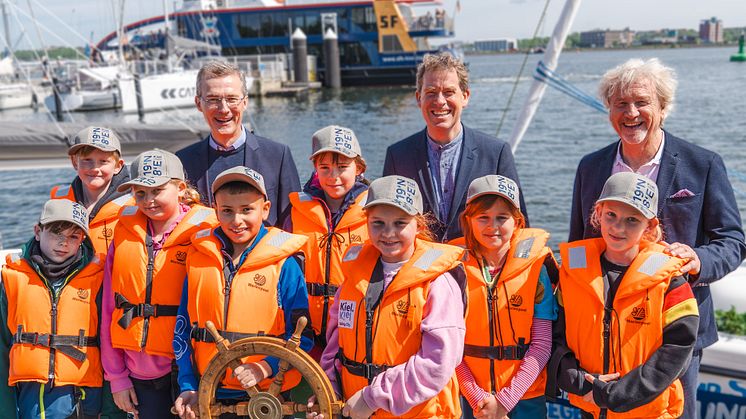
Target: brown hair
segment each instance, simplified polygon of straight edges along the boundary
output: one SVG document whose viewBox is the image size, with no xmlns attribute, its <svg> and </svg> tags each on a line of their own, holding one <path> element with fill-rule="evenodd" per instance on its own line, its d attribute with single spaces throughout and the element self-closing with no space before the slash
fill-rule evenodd
<svg viewBox="0 0 746 419">
<path fill-rule="evenodd" d="M 201 83 L 206 80 L 233 75 L 238 76 L 242 84 L 242 91 L 244 96 L 247 96 L 249 92 L 246 82 L 246 78 L 243 72 L 236 66 L 227 62 L 215 61 L 211 61 L 202 66 L 197 75 L 196 86 L 196 96 L 201 96 L 202 93 L 201 88 Z"/>
<path fill-rule="evenodd" d="M 653 242 L 657 242 L 662 241 L 664 237 L 662 225 L 659 221 L 655 228 L 649 230 L 644 233 L 642 237 L 642 240 Z M 598 208 L 603 205 L 603 201 L 599 203 L 596 203 L 591 213 L 589 222 L 596 232 L 600 232 L 600 219 L 598 215 Z M 646 219 L 649 223 L 653 220 Z"/>
<path fill-rule="evenodd" d="M 81 227 L 74 223 L 67 221 L 54 221 L 46 224 L 39 224 L 39 228 L 43 231 L 48 230 L 55 234 L 59 234 L 72 228 L 80 231 L 85 236 L 85 231 Z"/>
<path fill-rule="evenodd" d="M 415 218 L 417 225 L 419 231 L 416 237 L 421 240 L 433 242 L 437 242 L 437 237 L 432 231 L 433 226 L 437 225 L 438 221 L 436 217 L 432 213 L 428 213 L 415 215 Z"/>
<path fill-rule="evenodd" d="M 243 181 L 232 181 L 226 183 L 222 185 L 212 194 L 216 197 L 219 192 L 224 192 L 231 195 L 237 195 L 250 192 L 255 192 L 255 193 L 264 197 L 264 194 L 257 188 L 255 186 Z"/>
<path fill-rule="evenodd" d="M 340 157 L 346 157 L 339 153 L 334 152 L 330 151 L 326 151 L 316 155 L 312 158 L 312 162 L 315 167 L 318 162 L 326 155 L 331 154 L 332 163 L 338 164 Z M 365 172 L 367 168 L 367 164 L 362 156 L 358 155 L 352 159 L 360 170 L 361 174 Z"/>
<path fill-rule="evenodd" d="M 496 202 L 501 201 L 505 203 L 510 209 L 511 214 L 515 221 L 515 230 L 521 229 L 525 227 L 525 218 L 520 209 L 515 207 L 511 201 L 499 195 L 492 194 L 488 194 L 477 197 L 466 206 L 464 211 L 460 215 L 459 219 L 465 240 L 466 248 L 476 255 L 479 255 L 481 247 L 474 236 L 469 219 L 477 214 L 484 212 L 493 206 Z"/>
<path fill-rule="evenodd" d="M 454 70 L 458 77 L 460 89 L 465 92 L 469 89 L 469 76 L 467 67 L 463 62 L 447 52 L 435 54 L 426 54 L 423 59 L 422 63 L 418 65 L 417 69 L 416 82 L 417 92 L 421 91 L 426 72 L 441 71 L 445 71 Z"/>
<path fill-rule="evenodd" d="M 86 157 L 93 153 L 93 152 L 98 150 L 101 151 L 99 148 L 88 145 L 80 147 L 72 154 L 75 156 Z M 116 150 L 112 151 L 104 151 L 114 156 L 115 159 L 118 160 L 121 158 L 119 151 Z"/>
</svg>

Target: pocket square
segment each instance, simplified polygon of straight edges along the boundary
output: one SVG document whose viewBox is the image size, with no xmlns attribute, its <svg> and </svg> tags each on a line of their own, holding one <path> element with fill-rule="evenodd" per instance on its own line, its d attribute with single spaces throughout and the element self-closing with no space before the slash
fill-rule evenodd
<svg viewBox="0 0 746 419">
<path fill-rule="evenodd" d="M 689 190 L 685 188 L 680 190 L 674 194 L 669 197 L 674 199 L 678 198 L 682 198 L 687 197 L 694 196 L 694 193 Z"/>
</svg>

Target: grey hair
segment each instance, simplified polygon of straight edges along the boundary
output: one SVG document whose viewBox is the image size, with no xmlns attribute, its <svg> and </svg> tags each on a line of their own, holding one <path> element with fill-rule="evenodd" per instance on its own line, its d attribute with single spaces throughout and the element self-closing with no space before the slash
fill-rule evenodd
<svg viewBox="0 0 746 419">
<path fill-rule="evenodd" d="M 230 63 L 219 61 L 210 61 L 201 67 L 198 73 L 196 83 L 196 96 L 201 96 L 201 84 L 203 80 L 208 80 L 213 78 L 229 76 L 235 74 L 240 78 L 242 85 L 242 90 L 245 97 L 249 94 L 244 73 L 236 66 Z"/>
<path fill-rule="evenodd" d="M 674 69 L 666 66 L 657 58 L 643 60 L 638 58 L 629 60 L 605 73 L 602 78 L 599 87 L 599 95 L 609 110 L 611 97 L 627 89 L 634 83 L 641 80 L 648 80 L 653 84 L 662 109 L 664 119 L 673 111 L 675 94 L 678 83 Z"/>
</svg>

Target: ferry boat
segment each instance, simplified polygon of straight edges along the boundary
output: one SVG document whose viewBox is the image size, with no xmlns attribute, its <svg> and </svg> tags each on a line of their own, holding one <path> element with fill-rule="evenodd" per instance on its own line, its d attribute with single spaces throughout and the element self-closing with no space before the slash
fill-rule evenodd
<svg viewBox="0 0 746 419">
<path fill-rule="evenodd" d="M 307 37 L 309 55 L 317 56 L 317 79 L 324 80 L 323 34 L 330 28 L 337 34 L 339 43 L 342 85 L 414 84 L 417 65 L 425 54 L 441 50 L 430 45 L 429 38 L 449 38 L 454 36 L 454 20 L 441 8 L 438 0 L 341 0 L 334 1 L 311 0 L 183 0 L 182 7 L 169 16 L 158 16 L 125 25 L 123 31 L 131 39 L 141 39 L 150 44 L 165 42 L 166 35 L 161 31 L 142 36 L 143 29 L 170 19 L 173 23 L 173 29 L 178 36 L 219 46 L 224 57 L 264 54 L 285 54 L 291 52 L 291 35 L 299 27 Z M 117 33 L 113 32 L 98 42 L 98 48 L 104 51 L 116 48 Z M 416 14 L 414 6 L 429 6 L 427 12 Z"/>
</svg>

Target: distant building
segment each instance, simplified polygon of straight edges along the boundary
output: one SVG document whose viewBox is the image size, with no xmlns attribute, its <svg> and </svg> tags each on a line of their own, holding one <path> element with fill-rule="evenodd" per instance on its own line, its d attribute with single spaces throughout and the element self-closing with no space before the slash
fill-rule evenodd
<svg viewBox="0 0 746 419">
<path fill-rule="evenodd" d="M 701 21 L 699 27 L 699 35 L 702 42 L 707 43 L 722 43 L 724 39 L 723 34 L 723 27 L 722 20 L 717 19 L 716 17 L 709 18 L 711 19 Z"/>
<path fill-rule="evenodd" d="M 641 43 L 644 45 L 675 44 L 679 41 L 678 30 L 674 29 L 665 29 L 653 32 L 649 32 L 645 34 L 646 36 L 642 38 Z"/>
<path fill-rule="evenodd" d="M 502 39 L 485 40 L 481 40 L 475 41 L 473 47 L 475 51 L 480 52 L 501 52 L 517 50 L 517 40 L 513 38 L 500 38 Z"/>
<path fill-rule="evenodd" d="M 583 32 L 580 33 L 580 38 L 579 47 L 601 48 L 628 47 L 632 44 L 634 38 L 634 32 L 627 28 L 623 30 L 598 30 Z"/>
</svg>

